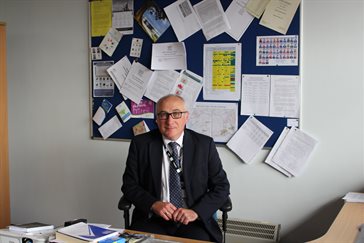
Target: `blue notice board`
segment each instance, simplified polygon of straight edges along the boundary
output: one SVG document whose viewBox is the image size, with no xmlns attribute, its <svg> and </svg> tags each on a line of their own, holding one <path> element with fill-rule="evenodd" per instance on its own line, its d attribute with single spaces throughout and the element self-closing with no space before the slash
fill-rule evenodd
<svg viewBox="0 0 364 243">
<path fill-rule="evenodd" d="M 295 66 L 256 66 L 256 44 L 258 36 L 281 36 L 283 35 L 259 24 L 259 19 L 254 19 L 238 42 L 242 44 L 241 74 L 248 74 L 287 75 L 299 75 L 300 63 Z M 227 34 L 224 33 L 207 41 L 201 30 L 184 40 L 187 54 L 187 69 L 203 77 L 203 44 L 226 43 L 239 43 Z M 135 58 L 129 56 L 131 43 L 133 37 L 143 39 L 143 43 L 141 57 L 136 60 L 150 69 L 151 65 L 151 51 L 153 42 L 134 18 L 134 31 L 132 35 L 124 35 L 111 58 L 102 52 L 102 61 L 112 61 L 115 63 L 127 55 L 131 63 Z M 93 93 L 93 74 L 92 69 L 94 61 L 90 59 L 90 82 L 91 125 L 91 139 L 103 139 L 98 129 L 100 126 L 95 123 L 92 118 L 105 98 L 113 105 L 107 114 L 103 124 L 117 114 L 115 107 L 125 100 L 115 85 L 113 97 L 95 97 Z M 284 127 L 287 126 L 287 118 L 281 117 L 254 116 L 261 122 L 274 132 L 271 137 L 265 145 L 265 147 L 272 147 L 278 138 Z M 122 121 L 122 127 L 109 137 L 109 139 L 120 140 L 130 139 L 134 136 L 132 127 L 144 119 L 150 129 L 156 128 L 155 119 L 150 119 L 132 118 L 124 124 Z M 300 50 L 300 6 L 294 16 L 286 35 L 297 35 L 299 48 Z M 172 28 L 170 26 L 157 41 L 156 43 L 174 42 L 179 42 Z M 90 32 L 90 47 L 98 47 L 103 39 L 103 36 L 96 37 L 92 37 Z M 173 0 L 154 0 L 162 9 L 174 2 Z M 242 125 L 248 117 L 245 115 L 238 115 L 238 128 Z M 144 1 L 140 1 L 134 0 L 134 12 L 136 13 L 140 8 Z M 208 102 L 233 102 L 238 103 L 238 112 L 240 113 L 240 101 L 208 100 Z M 225 11 L 232 1 L 220 1 Z M 202 89 L 197 100 L 198 101 L 204 101 Z M 201 1 L 195 0 L 190 0 L 191 4 L 194 5 Z M 130 108 L 130 99 L 124 101 Z"/>
</svg>

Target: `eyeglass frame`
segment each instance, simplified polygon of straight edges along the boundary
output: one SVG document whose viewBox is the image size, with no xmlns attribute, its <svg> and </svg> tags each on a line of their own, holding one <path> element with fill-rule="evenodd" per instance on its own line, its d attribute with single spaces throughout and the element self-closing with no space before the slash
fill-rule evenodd
<svg viewBox="0 0 364 243">
<path fill-rule="evenodd" d="M 183 114 L 188 113 L 188 111 L 174 111 L 170 113 L 165 111 L 162 111 L 157 114 L 157 118 L 160 120 L 166 120 L 170 117 L 172 117 L 174 119 L 178 119 L 182 118 Z M 159 117 L 163 114 L 167 115 L 166 116 L 166 118 L 163 118 Z M 177 117 L 174 116 L 178 115 L 177 116 Z"/>
</svg>

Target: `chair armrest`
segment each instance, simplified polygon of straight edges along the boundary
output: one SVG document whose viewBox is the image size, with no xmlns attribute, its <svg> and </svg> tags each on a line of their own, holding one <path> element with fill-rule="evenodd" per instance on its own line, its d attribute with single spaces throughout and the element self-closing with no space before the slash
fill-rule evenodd
<svg viewBox="0 0 364 243">
<path fill-rule="evenodd" d="M 229 195 L 226 201 L 220 208 L 221 211 L 224 212 L 228 212 L 232 210 L 232 204 L 230 196 Z"/>
<path fill-rule="evenodd" d="M 123 196 L 122 196 L 119 201 L 118 206 L 119 209 L 124 211 L 128 211 L 131 207 L 132 204 Z"/>
</svg>

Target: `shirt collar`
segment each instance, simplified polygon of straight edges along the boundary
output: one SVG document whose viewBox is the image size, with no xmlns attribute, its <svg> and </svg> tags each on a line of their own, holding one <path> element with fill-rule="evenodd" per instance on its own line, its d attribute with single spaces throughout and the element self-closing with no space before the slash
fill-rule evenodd
<svg viewBox="0 0 364 243">
<path fill-rule="evenodd" d="M 183 144 L 183 142 L 184 132 L 182 132 L 181 136 L 177 139 L 175 141 L 171 140 L 168 139 L 163 136 L 163 142 L 165 145 L 166 146 L 171 142 L 176 142 L 181 148 Z"/>
</svg>

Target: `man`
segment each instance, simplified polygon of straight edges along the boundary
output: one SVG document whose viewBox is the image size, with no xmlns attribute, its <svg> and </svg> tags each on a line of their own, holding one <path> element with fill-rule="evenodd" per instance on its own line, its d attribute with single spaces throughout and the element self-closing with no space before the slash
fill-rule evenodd
<svg viewBox="0 0 364 243">
<path fill-rule="evenodd" d="M 213 140 L 209 137 L 185 128 L 189 115 L 182 97 L 174 95 L 167 95 L 158 101 L 156 107 L 157 116 L 156 121 L 158 129 L 135 137 L 131 142 L 123 179 L 122 191 L 125 197 L 134 204 L 135 208 L 133 212 L 131 228 L 136 230 L 202 240 L 222 242 L 222 235 L 217 223 L 212 216 L 221 207 L 228 197 L 230 186 Z M 171 181 L 175 174 L 179 175 L 177 183 Z M 178 184 L 179 193 L 175 193 L 175 184 Z M 180 205 L 176 205 L 179 201 L 174 198 L 179 195 Z M 179 145 L 171 145 L 170 142 L 175 142 Z M 172 146 L 176 147 L 177 151 L 173 150 Z"/>
</svg>

